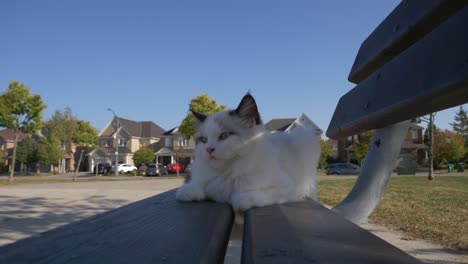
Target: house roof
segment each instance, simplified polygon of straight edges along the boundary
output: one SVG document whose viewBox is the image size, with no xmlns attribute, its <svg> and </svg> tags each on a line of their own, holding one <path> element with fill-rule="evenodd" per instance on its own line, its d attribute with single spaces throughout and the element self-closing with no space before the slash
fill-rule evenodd
<svg viewBox="0 0 468 264">
<path fill-rule="evenodd" d="M 150 137 L 158 138 L 162 136 L 165 130 L 153 122 L 151 121 L 145 121 L 139 122 L 117 117 L 118 121 L 121 125 L 123 129 L 124 129 L 128 132 L 130 136 L 147 138 Z M 112 126 L 108 126 L 101 134 L 100 136 L 112 136 L 115 130 Z"/>
<path fill-rule="evenodd" d="M 268 122 L 265 124 L 265 128 L 270 131 L 284 131 L 297 119 L 295 118 L 282 118 L 280 119 L 273 119 Z"/>
<path fill-rule="evenodd" d="M 178 127 L 176 127 L 172 128 L 173 129 L 167 131 L 164 133 L 162 134 L 165 136 L 171 136 L 176 132 L 178 131 Z"/>
<path fill-rule="evenodd" d="M 11 129 L 2 129 L 4 130 L 0 130 L 0 138 L 1 138 L 5 141 L 14 141 L 15 137 L 14 131 Z M 29 136 L 28 134 L 20 132 L 19 135 L 18 141 L 21 141 Z"/>
</svg>

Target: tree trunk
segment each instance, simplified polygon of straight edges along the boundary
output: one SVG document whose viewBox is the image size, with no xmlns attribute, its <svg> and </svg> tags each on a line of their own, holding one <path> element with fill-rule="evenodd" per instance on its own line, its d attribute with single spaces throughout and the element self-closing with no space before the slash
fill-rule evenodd
<svg viewBox="0 0 468 264">
<path fill-rule="evenodd" d="M 19 130 L 15 129 L 15 133 L 14 146 L 12 158 L 12 167 L 8 180 L 9 183 L 11 183 L 14 181 L 14 177 L 13 179 L 15 169 L 16 157 L 17 148 L 19 135 Z"/>
<path fill-rule="evenodd" d="M 75 172 L 73 177 L 73 181 L 76 182 L 77 178 L 78 171 L 80 166 L 83 154 L 83 150 L 82 149 L 80 155 L 79 159 L 78 164 L 75 169 Z"/>
</svg>

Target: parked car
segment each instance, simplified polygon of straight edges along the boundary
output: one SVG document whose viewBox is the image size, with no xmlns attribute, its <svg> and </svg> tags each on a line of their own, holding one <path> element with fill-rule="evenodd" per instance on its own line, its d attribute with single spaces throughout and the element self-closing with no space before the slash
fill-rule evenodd
<svg viewBox="0 0 468 264">
<path fill-rule="evenodd" d="M 146 169 L 146 176 L 159 176 L 160 174 L 159 166 L 156 164 L 148 164 L 147 168 Z"/>
<path fill-rule="evenodd" d="M 177 171 L 180 172 L 184 172 L 185 170 L 185 166 L 180 164 L 174 163 L 167 165 L 167 169 L 168 173 L 177 173 Z"/>
<path fill-rule="evenodd" d="M 121 173 L 125 173 L 135 170 L 136 170 L 138 169 L 134 166 L 129 164 L 125 164 L 126 163 L 122 164 L 119 164 L 118 167 L 118 172 Z"/>
<path fill-rule="evenodd" d="M 338 175 L 355 174 L 359 174 L 361 168 L 357 165 L 350 163 L 335 163 L 329 165 L 326 172 L 328 176 L 329 175 L 334 175 L 332 174 Z"/>
<path fill-rule="evenodd" d="M 97 166 L 97 173 L 100 174 L 104 174 L 108 172 L 110 172 L 111 168 L 111 165 L 107 163 L 99 163 Z M 93 173 L 96 174 L 96 166 L 94 166 Z"/>
</svg>

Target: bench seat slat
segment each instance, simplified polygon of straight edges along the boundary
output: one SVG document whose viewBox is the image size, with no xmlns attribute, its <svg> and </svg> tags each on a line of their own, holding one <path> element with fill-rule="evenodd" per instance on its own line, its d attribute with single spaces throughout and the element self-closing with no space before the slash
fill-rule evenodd
<svg viewBox="0 0 468 264">
<path fill-rule="evenodd" d="M 145 199 L 105 213 L 43 233 L 0 248 L 0 263 L 120 263 L 219 263 L 223 261 L 232 225 L 233 213 L 230 205 L 210 202 L 179 202 L 175 200 L 175 190 Z"/>
<path fill-rule="evenodd" d="M 326 133 L 328 137 L 336 139 L 360 133 L 368 130 L 380 128 L 406 120 L 462 104 L 468 102 L 468 33 L 467 29 L 468 21 L 468 5 L 412 46 L 388 63 L 346 94 L 341 97 Z"/>
<path fill-rule="evenodd" d="M 339 215 L 317 203 L 311 200 L 302 202 L 289 203 L 252 209 L 247 212 L 245 216 L 244 239 L 242 255 L 242 263 L 254 263 L 258 264 L 265 263 L 312 263 L 316 264 L 327 263 L 420 263 L 418 260 L 356 225 L 346 220 Z"/>
<path fill-rule="evenodd" d="M 369 36 L 361 45 L 357 56 L 351 70 L 348 78 L 350 82 L 358 83 L 362 81 L 386 63 L 416 42 L 443 22 L 449 17 L 464 7 L 468 2 L 465 0 L 430 0 L 406 1 L 400 3 L 381 23 Z"/>
</svg>

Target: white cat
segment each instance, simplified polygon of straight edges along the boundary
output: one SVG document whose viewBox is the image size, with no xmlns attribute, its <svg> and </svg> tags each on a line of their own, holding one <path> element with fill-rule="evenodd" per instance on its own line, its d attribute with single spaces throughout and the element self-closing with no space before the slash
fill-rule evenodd
<svg viewBox="0 0 468 264">
<path fill-rule="evenodd" d="M 320 137 L 315 129 L 299 125 L 289 133 L 266 131 L 261 121 L 255 100 L 251 95 L 247 94 L 243 98 L 237 109 L 224 111 L 208 116 L 192 111 L 195 117 L 199 120 L 196 135 L 195 159 L 192 165 L 190 180 L 178 189 L 176 193 L 176 199 L 186 201 L 195 201 L 209 199 L 220 202 L 230 203 L 236 211 L 244 211 L 250 208 L 286 202 L 303 200 L 308 197 L 316 200 L 316 190 L 315 185 L 317 168 L 320 156 Z"/>
</svg>

